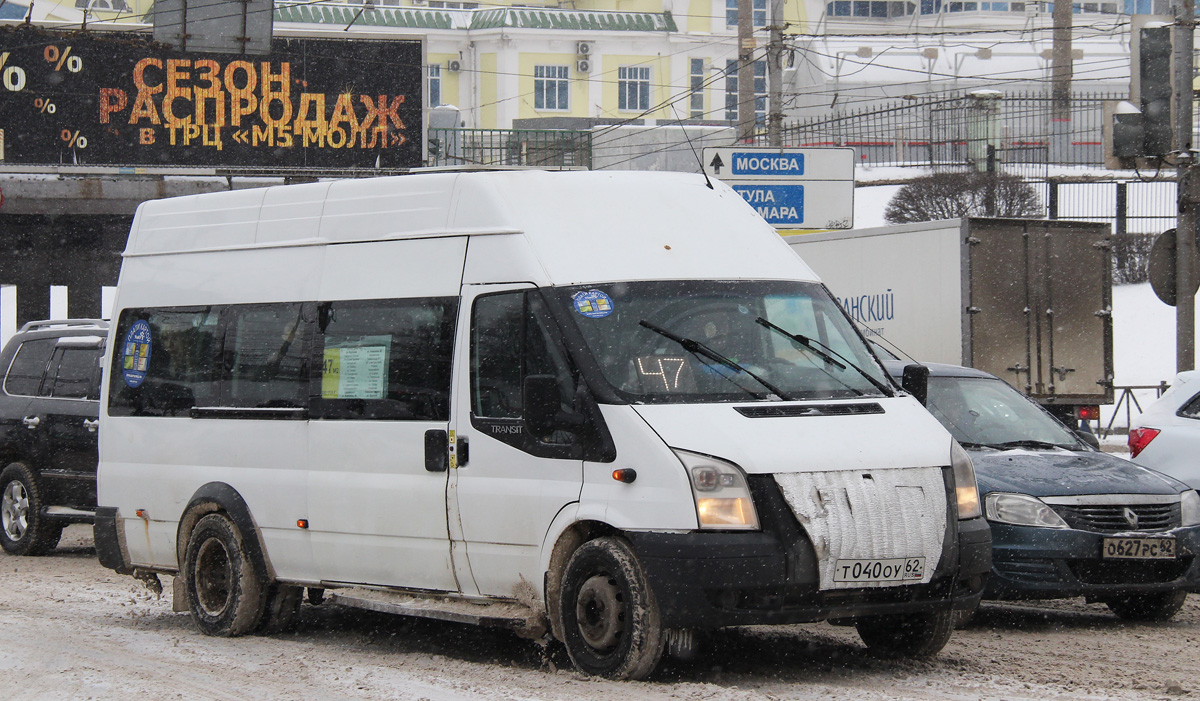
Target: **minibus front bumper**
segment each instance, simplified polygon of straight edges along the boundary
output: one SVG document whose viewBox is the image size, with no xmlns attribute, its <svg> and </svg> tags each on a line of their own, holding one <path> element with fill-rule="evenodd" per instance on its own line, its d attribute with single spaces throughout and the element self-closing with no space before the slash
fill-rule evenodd
<svg viewBox="0 0 1200 701">
<path fill-rule="evenodd" d="M 626 532 L 644 568 L 659 606 L 665 628 L 712 628 L 740 625 L 785 624 L 880 615 L 973 609 L 979 602 L 991 564 L 991 537 L 987 522 L 980 518 L 964 520 L 948 519 L 941 557 L 928 584 L 820 590 L 817 558 L 810 541 L 772 481 L 751 478 L 751 487 L 763 530 L 754 532 L 704 531 L 684 533 Z"/>
</svg>

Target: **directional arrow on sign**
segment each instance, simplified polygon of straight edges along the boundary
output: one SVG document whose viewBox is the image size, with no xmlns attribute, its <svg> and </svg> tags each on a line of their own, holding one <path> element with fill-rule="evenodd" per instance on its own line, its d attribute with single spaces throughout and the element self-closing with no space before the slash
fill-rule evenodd
<svg viewBox="0 0 1200 701">
<path fill-rule="evenodd" d="M 717 153 L 712 160 L 709 165 L 713 170 L 714 175 L 720 175 L 720 169 L 725 165 L 719 153 Z"/>
</svg>

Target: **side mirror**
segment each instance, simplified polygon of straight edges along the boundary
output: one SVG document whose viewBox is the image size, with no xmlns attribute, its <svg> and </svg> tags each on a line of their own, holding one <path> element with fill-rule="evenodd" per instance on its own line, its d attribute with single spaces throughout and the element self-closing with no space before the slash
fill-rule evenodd
<svg viewBox="0 0 1200 701">
<path fill-rule="evenodd" d="M 543 436 L 553 432 L 557 426 L 556 418 L 560 411 L 560 394 L 557 379 L 554 375 L 530 375 L 525 378 L 523 386 L 523 411 L 526 427 L 534 437 Z"/>
<path fill-rule="evenodd" d="M 901 382 L 902 389 L 911 394 L 923 405 L 927 404 L 929 369 L 926 366 L 918 364 L 911 364 L 904 367 Z"/>
<path fill-rule="evenodd" d="M 1091 431 L 1079 429 L 1078 428 L 1073 430 L 1074 434 L 1085 443 L 1097 450 L 1101 450 L 1101 446 L 1098 437 Z"/>
</svg>

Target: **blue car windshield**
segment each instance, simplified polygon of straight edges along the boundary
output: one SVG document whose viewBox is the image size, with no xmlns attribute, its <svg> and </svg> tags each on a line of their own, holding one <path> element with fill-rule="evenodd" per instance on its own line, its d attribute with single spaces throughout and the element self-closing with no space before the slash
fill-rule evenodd
<svg viewBox="0 0 1200 701">
<path fill-rule="evenodd" d="M 964 447 L 1006 449 L 1015 448 L 1080 450 L 1084 447 L 1074 434 L 1037 405 L 1001 380 L 988 378 L 929 377 L 927 408 Z"/>
<path fill-rule="evenodd" d="M 683 281 L 626 282 L 559 288 L 560 299 L 609 386 L 630 402 L 658 403 L 772 401 L 821 398 L 877 397 L 891 395 L 892 384 L 844 313 L 820 283 L 789 281 Z"/>
</svg>

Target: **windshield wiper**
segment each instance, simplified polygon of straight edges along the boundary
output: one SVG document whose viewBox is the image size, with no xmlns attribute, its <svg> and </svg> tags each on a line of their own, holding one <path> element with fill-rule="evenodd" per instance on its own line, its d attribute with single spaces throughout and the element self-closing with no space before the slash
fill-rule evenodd
<svg viewBox="0 0 1200 701">
<path fill-rule="evenodd" d="M 679 344 L 688 352 L 708 358 L 737 372 L 744 373 L 758 382 L 781 400 L 789 400 L 788 395 L 782 390 L 763 378 L 737 363 L 696 340 L 680 336 L 655 325 L 645 320 L 640 320 L 639 324 Z M 735 382 L 734 384 L 758 398 L 764 398 L 763 393 L 754 392 L 748 388 L 742 387 Z"/>
<path fill-rule="evenodd" d="M 815 340 L 797 333 L 792 333 L 761 317 L 756 317 L 756 323 L 783 335 L 841 370 L 845 370 L 848 366 L 856 371 L 884 395 L 890 397 L 895 395 L 887 386 L 831 348 Z M 825 349 L 818 348 L 818 344 Z"/>
<path fill-rule="evenodd" d="M 1017 448 L 1063 449 L 1069 450 L 1072 448 L 1063 445 L 1045 441 L 1022 439 L 993 444 L 987 446 L 1002 450 Z"/>
</svg>

